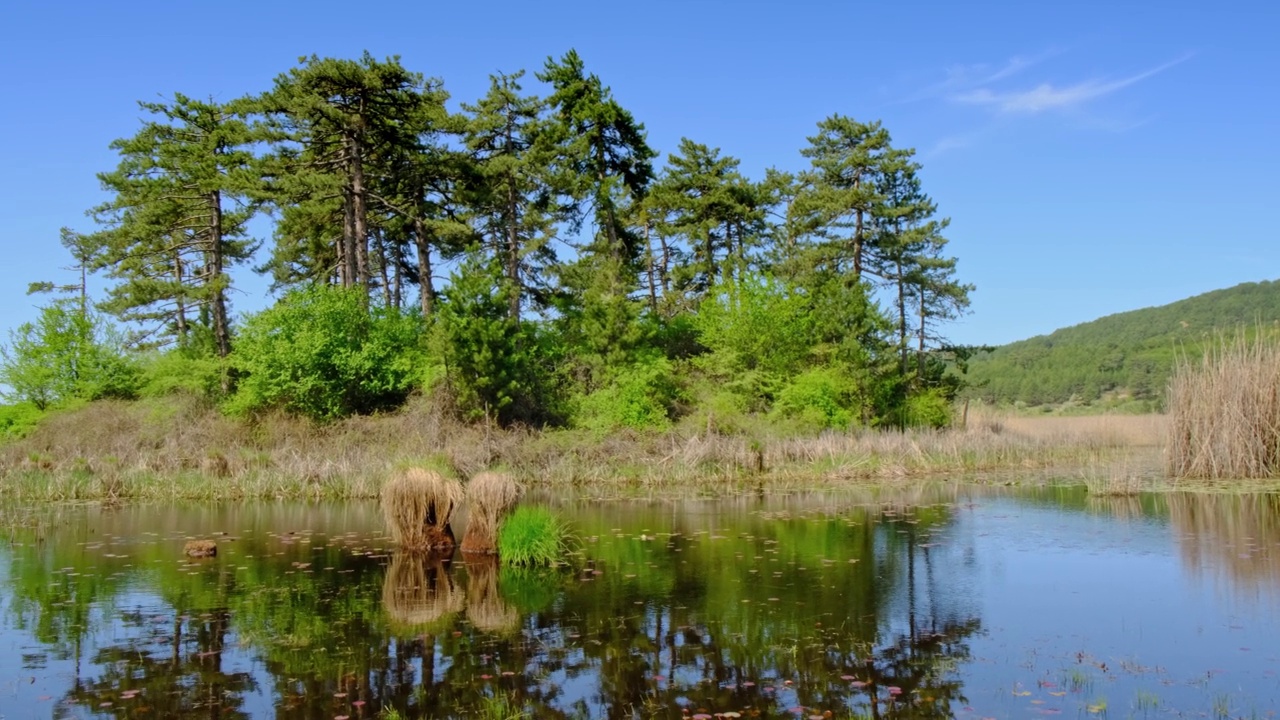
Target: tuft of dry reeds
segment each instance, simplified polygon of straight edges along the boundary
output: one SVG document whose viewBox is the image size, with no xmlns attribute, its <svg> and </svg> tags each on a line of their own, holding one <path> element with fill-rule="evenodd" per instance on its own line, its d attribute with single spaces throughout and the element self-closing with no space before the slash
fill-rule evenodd
<svg viewBox="0 0 1280 720">
<path fill-rule="evenodd" d="M 473 477 L 466 487 L 467 498 L 469 503 L 467 528 L 460 548 L 464 553 L 493 554 L 497 552 L 498 531 L 502 519 L 520 497 L 522 489 L 518 483 L 505 473 L 484 472 Z"/>
<path fill-rule="evenodd" d="M 1183 356 L 1176 365 L 1169 385 L 1168 406 L 1171 419 L 1167 444 L 1167 472 L 1174 477 L 1199 478 L 1262 478 L 1275 476 L 1280 469 L 1280 339 L 1264 337 L 1261 332 L 1251 341 L 1241 332 L 1232 340 L 1224 338 L 1208 347 L 1198 364 Z"/>
<path fill-rule="evenodd" d="M 383 513 L 395 543 L 406 550 L 452 550 L 454 539 L 449 523 L 451 515 L 463 498 L 463 487 L 456 479 L 447 478 L 437 471 L 414 467 L 398 472 L 383 486 L 381 497 Z"/>
<path fill-rule="evenodd" d="M 468 558 L 466 562 L 467 575 L 467 601 L 466 614 L 473 626 L 482 631 L 495 634 L 507 634 L 519 628 L 520 618 L 519 612 L 501 598 L 498 587 L 499 561 L 495 556 L 474 556 Z"/>
<path fill-rule="evenodd" d="M 398 552 L 393 555 L 384 580 L 382 598 L 383 606 L 394 630 L 401 632 L 419 632 L 434 626 L 442 626 L 450 616 L 461 611 L 465 604 L 465 596 L 455 585 L 450 572 L 448 560 L 440 555 Z"/>
</svg>

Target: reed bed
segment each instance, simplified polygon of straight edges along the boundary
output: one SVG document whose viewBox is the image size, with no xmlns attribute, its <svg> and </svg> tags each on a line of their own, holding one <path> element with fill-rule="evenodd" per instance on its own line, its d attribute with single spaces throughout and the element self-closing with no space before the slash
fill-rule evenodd
<svg viewBox="0 0 1280 720">
<path fill-rule="evenodd" d="M 1250 341 L 1242 331 L 1233 339 L 1223 339 L 1207 348 L 1198 362 L 1183 356 L 1176 365 L 1170 383 L 1168 405 L 1171 420 L 1168 433 L 1167 471 L 1170 476 L 1184 478 L 1271 478 L 1280 473 L 1280 340 L 1260 334 Z"/>
</svg>

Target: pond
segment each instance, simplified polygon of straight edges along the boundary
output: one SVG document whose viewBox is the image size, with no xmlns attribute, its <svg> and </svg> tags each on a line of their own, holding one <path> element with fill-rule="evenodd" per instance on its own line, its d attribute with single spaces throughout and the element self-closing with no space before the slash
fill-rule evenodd
<svg viewBox="0 0 1280 720">
<path fill-rule="evenodd" d="M 1009 489 L 948 485 L 930 489 L 732 499 L 558 504 L 575 531 L 580 552 L 565 569 L 534 572 L 463 559 L 413 559 L 392 553 L 374 503 L 8 508 L 0 542 L 0 717 L 508 718 L 850 718 L 1161 717 L 1266 718 L 1280 711 L 1280 500 L 1274 495 L 1157 495 L 1104 500 L 1076 488 Z M 193 561 L 181 551 L 189 537 L 217 540 L 217 557 Z"/>
</svg>

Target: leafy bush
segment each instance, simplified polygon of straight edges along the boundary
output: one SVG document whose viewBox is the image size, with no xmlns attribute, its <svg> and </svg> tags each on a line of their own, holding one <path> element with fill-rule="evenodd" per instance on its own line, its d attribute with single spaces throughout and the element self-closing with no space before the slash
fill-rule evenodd
<svg viewBox="0 0 1280 720">
<path fill-rule="evenodd" d="M 503 563 L 510 566 L 551 566 L 559 564 L 568 550 L 569 542 L 568 528 L 562 520 L 546 507 L 520 505 L 505 520 L 500 527 L 498 541 L 498 554 Z"/>
<path fill-rule="evenodd" d="M 10 333 L 10 343 L 0 348 L 0 383 L 10 388 L 2 394 L 7 400 L 30 403 L 42 410 L 71 400 L 130 399 L 136 396 L 139 380 L 139 369 L 124 354 L 121 341 L 110 326 L 93 312 L 84 313 L 70 301 L 57 301 L 41 309 L 35 323 L 25 323 Z"/>
<path fill-rule="evenodd" d="M 271 308 L 246 320 L 230 360 L 243 377 L 228 407 L 234 412 L 249 412 L 277 408 L 321 421 L 397 407 L 422 376 L 426 355 L 422 348 L 422 325 L 419 316 L 385 308 L 369 308 L 362 290 L 319 286 L 289 294 Z"/>
<path fill-rule="evenodd" d="M 22 438 L 26 436 L 38 423 L 45 414 L 31 402 L 23 402 L 12 405 L 0 405 L 0 437 Z"/>
<path fill-rule="evenodd" d="M 575 426 L 597 430 L 664 428 L 669 427 L 673 407 L 683 395 L 671 362 L 664 357 L 658 356 L 643 360 L 620 371 L 607 386 L 587 395 L 580 400 L 574 419 Z"/>
<path fill-rule="evenodd" d="M 778 393 L 773 409 L 774 415 L 798 422 L 804 430 L 819 430 L 827 428 L 848 428 L 853 422 L 854 393 L 853 384 L 844 372 L 834 367 L 821 367 L 806 371 L 798 375 Z"/>
<path fill-rule="evenodd" d="M 184 394 L 209 398 L 215 397 L 221 393 L 222 368 L 219 359 L 209 356 L 195 356 L 179 350 L 152 354 L 144 358 L 141 364 L 141 380 L 139 392 L 140 397 L 162 397 L 177 394 Z"/>
<path fill-rule="evenodd" d="M 796 370 L 810 352 L 812 319 L 807 307 L 808 300 L 780 282 L 761 275 L 748 273 L 738 280 L 719 284 L 701 305 L 696 320 L 701 342 L 715 354 L 728 356 L 733 364 L 742 369 L 759 369 L 769 372 L 785 374 Z"/>
<path fill-rule="evenodd" d="M 944 428 L 950 425 L 952 416 L 952 408 L 951 404 L 942 392 L 936 389 L 932 389 L 908 396 L 902 409 L 903 424 L 908 427 Z"/>
</svg>

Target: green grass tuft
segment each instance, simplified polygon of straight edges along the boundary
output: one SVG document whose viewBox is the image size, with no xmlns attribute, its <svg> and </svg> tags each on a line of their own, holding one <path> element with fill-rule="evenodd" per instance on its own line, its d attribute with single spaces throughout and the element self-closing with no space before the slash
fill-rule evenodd
<svg viewBox="0 0 1280 720">
<path fill-rule="evenodd" d="M 498 540 L 498 554 L 504 564 L 514 566 L 553 566 L 559 564 L 569 548 L 569 535 L 567 525 L 554 513 L 545 507 L 519 506 L 501 525 Z"/>
</svg>

